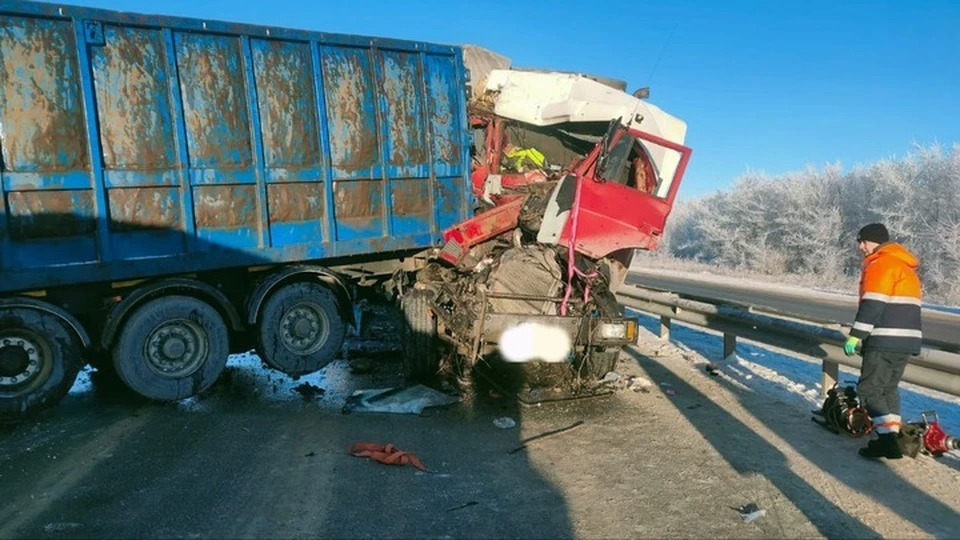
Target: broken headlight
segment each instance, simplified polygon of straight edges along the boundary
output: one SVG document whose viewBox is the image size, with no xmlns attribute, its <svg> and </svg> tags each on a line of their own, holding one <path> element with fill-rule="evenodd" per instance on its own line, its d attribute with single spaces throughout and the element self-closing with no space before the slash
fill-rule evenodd
<svg viewBox="0 0 960 540">
<path fill-rule="evenodd" d="M 638 323 L 636 319 L 621 319 L 623 320 L 607 321 L 600 322 L 595 328 L 594 337 L 594 341 L 607 341 L 629 343 L 635 342 L 637 337 Z"/>
</svg>

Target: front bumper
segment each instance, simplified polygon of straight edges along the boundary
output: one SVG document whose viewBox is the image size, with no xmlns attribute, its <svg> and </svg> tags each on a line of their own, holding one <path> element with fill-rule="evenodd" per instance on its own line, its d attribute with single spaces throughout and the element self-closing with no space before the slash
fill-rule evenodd
<svg viewBox="0 0 960 540">
<path fill-rule="evenodd" d="M 487 313 L 483 322 L 483 342 L 488 343 L 499 343 L 504 332 L 523 324 L 531 324 L 556 328 L 568 336 L 575 347 L 599 346 L 604 347 L 629 345 L 635 343 L 638 336 L 639 320 L 634 317 L 613 317 L 601 318 L 567 317 L 552 315 L 538 315 Z"/>
</svg>

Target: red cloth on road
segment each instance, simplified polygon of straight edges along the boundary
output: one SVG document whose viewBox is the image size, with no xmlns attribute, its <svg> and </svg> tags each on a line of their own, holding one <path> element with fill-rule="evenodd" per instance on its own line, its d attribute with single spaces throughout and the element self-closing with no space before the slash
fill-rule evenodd
<svg viewBox="0 0 960 540">
<path fill-rule="evenodd" d="M 406 452 L 400 450 L 391 444 L 382 445 L 377 443 L 355 443 L 350 447 L 349 452 L 352 456 L 359 457 L 366 457 L 381 463 L 400 466 L 409 464 L 423 471 L 428 471 L 417 457 L 413 454 Z"/>
</svg>

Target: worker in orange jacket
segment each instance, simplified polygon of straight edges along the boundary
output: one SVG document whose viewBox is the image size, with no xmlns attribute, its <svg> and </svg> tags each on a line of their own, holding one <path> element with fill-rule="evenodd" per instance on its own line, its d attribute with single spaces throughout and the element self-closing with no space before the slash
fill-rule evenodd
<svg viewBox="0 0 960 540">
<path fill-rule="evenodd" d="M 860 348 L 863 359 L 858 389 L 863 405 L 867 410 L 878 438 L 859 450 L 861 456 L 875 459 L 879 458 L 898 459 L 903 457 L 898 442 L 901 423 L 899 390 L 898 386 L 910 357 L 920 353 L 922 340 L 921 315 L 921 283 L 916 271 L 919 262 L 917 257 L 900 244 L 891 242 L 886 227 L 878 222 L 864 226 L 858 233 L 857 242 L 864 257 L 860 286 L 860 299 L 855 321 L 844 347 L 845 354 L 851 356 Z"/>
</svg>

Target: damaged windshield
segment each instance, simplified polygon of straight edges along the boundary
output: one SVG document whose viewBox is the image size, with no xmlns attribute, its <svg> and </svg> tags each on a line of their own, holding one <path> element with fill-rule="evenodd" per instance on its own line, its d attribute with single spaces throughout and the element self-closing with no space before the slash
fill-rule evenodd
<svg viewBox="0 0 960 540">
<path fill-rule="evenodd" d="M 598 178 L 637 189 L 643 192 L 652 194 L 656 191 L 658 184 L 658 178 L 652 165 L 652 159 L 641 141 L 626 131 L 607 153 L 602 158 L 597 170 Z"/>
</svg>

